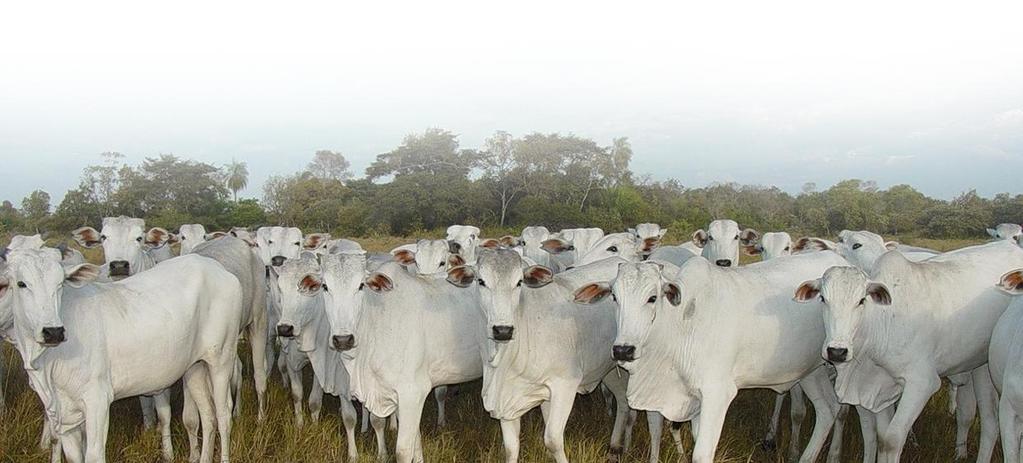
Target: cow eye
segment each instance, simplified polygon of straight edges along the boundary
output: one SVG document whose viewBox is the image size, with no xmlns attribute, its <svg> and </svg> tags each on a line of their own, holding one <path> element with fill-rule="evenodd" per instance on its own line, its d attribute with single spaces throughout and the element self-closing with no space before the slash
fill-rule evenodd
<svg viewBox="0 0 1023 463">
<path fill-rule="evenodd" d="M 301 243 L 298 241 L 297 241 L 293 243 L 294 245 L 299 246 Z"/>
<path fill-rule="evenodd" d="M 17 284 L 18 287 L 21 288 L 26 288 L 27 286 L 27 284 L 23 281 L 18 281 Z"/>
<path fill-rule="evenodd" d="M 362 284 L 361 282 L 358 288 L 358 291 L 362 291 L 364 289 L 365 285 L 364 281 Z"/>
<path fill-rule="evenodd" d="M 655 303 L 657 299 L 657 296 L 656 295 L 650 296 L 647 301 L 647 303 Z"/>
<path fill-rule="evenodd" d="M 819 298 L 820 302 L 825 303 L 826 303 L 826 301 L 823 295 L 820 295 Z"/>
<path fill-rule="evenodd" d="M 616 246 L 611 246 L 606 249 L 608 252 L 617 253 L 618 251 L 618 247 Z"/>
<path fill-rule="evenodd" d="M 101 241 L 105 241 L 107 238 L 107 236 L 105 235 L 101 235 L 100 238 Z"/>
<path fill-rule="evenodd" d="M 143 238 L 144 237 L 140 236 L 136 238 L 137 243 L 138 242 L 142 242 Z"/>
<path fill-rule="evenodd" d="M 438 267 L 443 267 L 445 263 L 445 261 L 444 263 L 443 261 L 439 263 Z"/>
<path fill-rule="evenodd" d="M 710 234 L 707 238 L 707 241 L 713 241 L 714 239 L 715 238 L 711 235 Z"/>
<path fill-rule="evenodd" d="M 486 287 L 485 283 L 483 279 L 478 279 L 477 282 L 480 287 Z"/>
<path fill-rule="evenodd" d="M 856 250 L 862 247 L 862 244 L 860 243 L 856 243 L 852 245 L 852 249 Z"/>
<path fill-rule="evenodd" d="M 182 236 L 181 235 L 180 240 L 183 241 L 188 238 L 184 236 Z"/>
<path fill-rule="evenodd" d="M 613 301 L 616 302 L 618 301 L 616 296 L 612 291 L 611 296 Z"/>
<path fill-rule="evenodd" d="M 737 235 L 739 234 L 735 235 L 734 240 L 738 240 L 739 239 L 739 235 Z"/>
<path fill-rule="evenodd" d="M 788 246 L 787 245 L 784 249 L 784 251 L 790 251 L 790 247 Z"/>
<path fill-rule="evenodd" d="M 865 297 L 861 299 L 858 304 L 859 306 L 863 306 L 865 303 L 866 299 Z"/>
<path fill-rule="evenodd" d="M 523 283 L 523 281 L 521 280 L 519 280 L 516 285 L 516 287 L 521 287 Z"/>
<path fill-rule="evenodd" d="M 326 283 L 322 283 L 324 284 L 321 284 L 321 287 L 324 292 L 328 292 L 328 287 Z"/>
<path fill-rule="evenodd" d="M 268 245 L 269 244 L 273 244 L 273 240 L 267 240 Z"/>
</svg>

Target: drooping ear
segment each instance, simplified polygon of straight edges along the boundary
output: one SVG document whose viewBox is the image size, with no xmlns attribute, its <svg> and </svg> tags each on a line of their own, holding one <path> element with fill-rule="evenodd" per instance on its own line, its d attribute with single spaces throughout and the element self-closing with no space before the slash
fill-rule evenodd
<svg viewBox="0 0 1023 463">
<path fill-rule="evenodd" d="M 310 296 L 314 295 L 322 288 L 323 284 L 322 279 L 317 275 L 311 274 L 307 274 L 299 280 L 298 287 L 298 292 L 303 295 Z"/>
<path fill-rule="evenodd" d="M 871 297 L 876 304 L 888 306 L 892 304 L 892 299 L 887 287 L 883 283 L 877 282 L 870 282 L 867 286 L 866 294 Z"/>
<path fill-rule="evenodd" d="M 364 282 L 366 286 L 373 291 L 379 293 L 386 292 L 392 290 L 394 287 L 393 281 L 387 276 L 378 272 L 374 272 L 368 276 Z"/>
<path fill-rule="evenodd" d="M 95 248 L 101 245 L 100 234 L 93 227 L 82 227 L 72 231 L 72 238 L 81 246 L 87 248 Z"/>
<path fill-rule="evenodd" d="M 814 280 L 809 280 L 802 283 L 795 291 L 794 300 L 798 302 L 807 302 L 815 300 L 819 295 L 821 282 L 819 278 Z"/>
<path fill-rule="evenodd" d="M 471 285 L 476 279 L 476 274 L 474 269 L 470 266 L 460 265 L 461 266 L 456 266 L 448 270 L 446 280 L 451 284 L 458 287 L 465 288 Z"/>
<path fill-rule="evenodd" d="M 580 304 L 591 304 L 596 303 L 604 299 L 611 294 L 611 287 L 605 282 L 587 284 L 575 291 L 574 296 L 574 302 Z"/>
<path fill-rule="evenodd" d="M 499 239 L 500 243 L 504 246 L 509 247 L 514 247 L 521 244 L 521 238 L 510 235 L 505 235 Z"/>
<path fill-rule="evenodd" d="M 250 248 L 254 248 L 258 247 L 258 242 L 255 240 L 250 236 L 243 236 L 237 238 L 239 239 L 246 243 Z"/>
<path fill-rule="evenodd" d="M 415 256 L 415 252 L 407 249 L 402 250 L 398 251 L 393 255 L 395 261 L 399 263 L 404 266 L 410 266 L 416 263 Z"/>
<path fill-rule="evenodd" d="M 740 232 L 740 244 L 743 246 L 750 246 L 756 244 L 760 237 L 760 233 L 753 229 L 748 228 Z"/>
<path fill-rule="evenodd" d="M 763 249 L 762 245 L 758 244 L 746 246 L 742 247 L 745 254 L 751 256 L 755 256 L 759 255 L 763 253 Z"/>
<path fill-rule="evenodd" d="M 460 255 L 454 254 L 450 254 L 447 260 L 448 267 L 455 267 L 465 265 L 465 260 Z"/>
<path fill-rule="evenodd" d="M 571 251 L 575 249 L 573 245 L 559 238 L 552 238 L 541 242 L 541 248 L 547 252 L 553 254 L 559 254 L 564 252 Z"/>
<path fill-rule="evenodd" d="M 1006 273 L 1001 277 L 997 287 L 1002 290 L 1012 295 L 1023 294 L 1023 269 L 1017 269 Z"/>
<path fill-rule="evenodd" d="M 702 229 L 699 229 L 692 234 L 692 241 L 697 247 L 702 248 L 705 246 L 708 240 L 708 236 L 707 232 Z"/>
<path fill-rule="evenodd" d="M 998 236 L 997 231 L 991 228 L 986 228 L 987 233 L 993 238 L 998 238 Z"/>
<path fill-rule="evenodd" d="M 168 240 L 167 244 L 173 245 L 179 243 L 180 241 L 179 235 L 173 233 L 169 233 Z"/>
<path fill-rule="evenodd" d="M 662 289 L 664 296 L 669 302 L 672 306 L 679 306 L 681 302 L 681 289 L 676 283 L 667 282 L 662 284 Z"/>
<path fill-rule="evenodd" d="M 792 247 L 792 253 L 796 253 L 804 251 L 816 251 L 833 250 L 832 246 L 827 242 L 819 238 L 811 237 L 801 237 L 796 241 Z"/>
<path fill-rule="evenodd" d="M 217 239 L 223 237 L 227 235 L 228 234 L 222 231 L 215 231 L 204 236 L 207 241 Z"/>
<path fill-rule="evenodd" d="M 899 242 L 895 241 L 886 241 L 884 245 L 887 250 L 895 250 L 900 244 Z"/>
<path fill-rule="evenodd" d="M 78 288 L 96 279 L 100 273 L 100 267 L 89 263 L 85 263 L 67 267 L 64 269 L 65 279 L 72 287 Z"/>
<path fill-rule="evenodd" d="M 499 240 L 490 238 L 492 239 L 487 239 L 483 241 L 479 244 L 480 247 L 488 249 L 496 249 L 502 246 Z"/>
<path fill-rule="evenodd" d="M 152 227 L 146 234 L 144 240 L 145 245 L 152 249 L 156 249 L 166 245 L 170 238 L 170 234 L 167 230 L 160 227 Z"/>
<path fill-rule="evenodd" d="M 523 270 L 523 281 L 525 285 L 531 288 L 539 288 L 548 285 L 553 281 L 554 273 L 550 268 L 540 265 L 533 265 Z"/>
<path fill-rule="evenodd" d="M 318 248 L 325 243 L 330 240 L 330 234 L 324 233 L 312 233 L 305 236 L 303 243 L 303 249 L 309 250 L 313 250 Z"/>
</svg>

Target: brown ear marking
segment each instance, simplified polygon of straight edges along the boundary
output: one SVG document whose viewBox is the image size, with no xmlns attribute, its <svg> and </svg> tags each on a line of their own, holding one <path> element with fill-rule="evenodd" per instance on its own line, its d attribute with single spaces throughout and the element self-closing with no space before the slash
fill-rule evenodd
<svg viewBox="0 0 1023 463">
<path fill-rule="evenodd" d="M 169 234 L 166 230 L 159 227 L 153 227 L 146 233 L 145 240 L 145 244 L 152 246 L 160 246 L 166 243 L 169 239 Z"/>
<path fill-rule="evenodd" d="M 759 255 L 763 252 L 759 245 L 748 245 L 743 247 L 743 251 L 746 255 L 753 256 Z"/>
<path fill-rule="evenodd" d="M 705 246 L 708 240 L 707 237 L 707 233 L 702 228 L 692 233 L 691 239 L 693 243 L 697 246 L 701 248 Z"/>
<path fill-rule="evenodd" d="M 1011 292 L 1020 291 L 1023 287 L 1023 270 L 1013 270 L 1003 275 L 1000 280 L 999 286 L 1003 289 Z"/>
<path fill-rule="evenodd" d="M 226 236 L 227 234 L 226 232 L 218 231 L 214 232 L 209 235 L 209 240 L 212 240 L 220 238 Z"/>
<path fill-rule="evenodd" d="M 556 238 L 552 238 L 544 241 L 541 244 L 541 248 L 547 252 L 553 254 L 559 254 L 563 252 L 574 250 L 574 246 L 560 239 Z"/>
<path fill-rule="evenodd" d="M 394 259 L 399 263 L 404 266 L 410 266 L 416 262 L 414 252 L 406 249 L 404 249 L 399 251 L 394 254 Z"/>
<path fill-rule="evenodd" d="M 77 229 L 72 232 L 73 239 L 79 244 L 87 248 L 92 248 L 100 245 L 101 241 L 99 238 L 99 234 L 94 228 L 86 226 Z"/>
<path fill-rule="evenodd" d="M 365 281 L 366 286 L 370 288 L 373 291 L 379 293 L 392 290 L 394 286 L 392 280 L 384 274 L 378 273 L 372 273 Z"/>
<path fill-rule="evenodd" d="M 675 306 L 679 306 L 681 302 L 681 290 L 677 284 L 673 283 L 663 283 L 663 289 L 664 295 L 671 305 Z"/>
<path fill-rule="evenodd" d="M 545 286 L 553 281 L 553 271 L 545 266 L 537 265 L 529 267 L 523 271 L 523 280 L 527 287 L 536 288 Z"/>
<path fill-rule="evenodd" d="M 604 299 L 611 293 L 611 289 L 606 284 L 596 283 L 591 283 L 577 290 L 574 296 L 574 302 L 582 304 L 590 304 L 598 302 Z"/>
<path fill-rule="evenodd" d="M 306 236 L 303 242 L 303 248 L 309 250 L 316 249 L 326 238 L 327 240 L 327 235 L 322 233 L 313 233 Z"/>
<path fill-rule="evenodd" d="M 796 289 L 794 299 L 799 302 L 807 302 L 815 299 L 819 294 L 819 289 L 817 280 L 811 280 L 803 283 Z"/>
<path fill-rule="evenodd" d="M 760 235 L 756 230 L 749 228 L 740 231 L 740 241 L 743 246 L 747 246 L 755 244 L 758 239 L 759 239 Z"/>
<path fill-rule="evenodd" d="M 451 269 L 447 273 L 447 281 L 455 286 L 463 288 L 470 286 L 476 278 L 475 273 L 472 268 L 463 265 L 461 266 L 457 266 Z"/>
<path fill-rule="evenodd" d="M 646 252 L 648 253 L 654 250 L 660 243 L 661 239 L 658 237 L 650 237 L 643 240 L 642 252 Z"/>
<path fill-rule="evenodd" d="M 505 235 L 500 238 L 499 241 L 503 246 L 509 247 L 513 247 L 517 245 L 519 240 L 515 237 L 511 235 Z"/>
<path fill-rule="evenodd" d="M 447 262 L 450 267 L 455 267 L 465 265 L 465 260 L 461 256 L 456 254 L 453 254 L 448 257 Z"/>
<path fill-rule="evenodd" d="M 891 305 L 892 299 L 890 294 L 886 286 L 880 283 L 869 283 L 867 289 L 867 294 L 872 298 L 874 302 L 880 305 Z"/>
<path fill-rule="evenodd" d="M 300 288 L 305 292 L 313 292 L 318 291 L 321 287 L 321 281 L 316 277 L 310 274 L 303 277 L 299 284 Z"/>
<path fill-rule="evenodd" d="M 830 248 L 826 242 L 818 238 L 812 237 L 800 237 L 793 245 L 791 249 L 793 253 L 800 252 L 806 250 L 811 250 L 820 251 L 829 250 Z"/>
<path fill-rule="evenodd" d="M 487 239 L 481 242 L 478 246 L 488 249 L 496 249 L 501 247 L 501 243 L 496 239 Z"/>
</svg>

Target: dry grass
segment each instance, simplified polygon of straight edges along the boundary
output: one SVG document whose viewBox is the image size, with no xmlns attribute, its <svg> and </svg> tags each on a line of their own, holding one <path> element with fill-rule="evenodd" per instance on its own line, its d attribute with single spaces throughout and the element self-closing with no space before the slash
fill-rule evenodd
<svg viewBox="0 0 1023 463">
<path fill-rule="evenodd" d="M 269 389 L 270 410 L 267 421 L 260 425 L 255 422 L 254 393 L 250 379 L 246 379 L 242 416 L 235 421 L 232 446 L 234 462 L 311 462 L 342 461 L 346 453 L 337 399 L 326 397 L 322 419 L 299 430 L 293 424 L 290 396 L 274 372 Z M 448 402 L 448 429 L 437 429 L 435 405 L 431 398 L 425 406 L 423 425 L 425 454 L 430 462 L 502 462 L 502 449 L 499 425 L 482 410 L 478 382 L 460 386 L 460 394 Z M 8 407 L 0 416 L 0 462 L 48 462 L 48 452 L 39 450 L 37 446 L 41 425 L 41 407 L 36 395 L 29 389 L 16 352 L 7 344 L 0 347 L 8 373 L 3 385 L 7 393 Z M 759 439 L 765 434 L 775 394 L 764 390 L 742 391 L 731 407 L 716 459 L 723 462 L 783 462 L 789 437 L 786 417 L 778 452 L 767 452 L 759 448 Z M 567 429 L 566 442 L 569 459 L 579 462 L 603 462 L 611 427 L 600 393 L 578 397 Z M 129 399 L 113 404 L 110 435 L 107 445 L 108 460 L 115 462 L 159 462 L 159 434 L 155 431 L 142 432 L 137 400 Z M 920 446 L 908 445 L 902 460 L 913 462 L 952 462 L 954 453 L 955 418 L 947 413 L 947 396 L 943 388 L 931 401 L 914 428 Z M 542 420 L 537 410 L 527 415 L 523 422 L 521 462 L 549 462 L 542 440 Z M 646 461 L 649 448 L 645 420 L 641 418 L 635 427 L 633 444 L 623 461 Z M 861 461 L 861 443 L 855 418 L 852 414 L 845 428 L 844 461 Z M 175 401 L 174 444 L 178 461 L 185 461 L 187 441 L 179 419 L 180 395 Z M 398 238 L 375 238 L 359 241 L 370 251 L 385 251 L 410 240 Z M 362 462 L 373 462 L 375 445 L 371 432 L 358 436 Z M 666 432 L 662 440 L 662 462 L 684 461 L 676 452 Z M 908 239 L 909 244 L 924 245 L 945 249 L 956 244 Z M 977 428 L 975 424 L 970 441 L 971 459 L 975 458 Z M 811 431 L 812 416 L 808 416 L 803 427 L 803 444 Z M 388 441 L 393 454 L 394 434 L 389 432 Z M 686 448 L 693 446 L 685 426 Z M 307 372 L 306 391 L 311 380 Z M 1000 462 L 1000 449 L 995 458 Z"/>
</svg>

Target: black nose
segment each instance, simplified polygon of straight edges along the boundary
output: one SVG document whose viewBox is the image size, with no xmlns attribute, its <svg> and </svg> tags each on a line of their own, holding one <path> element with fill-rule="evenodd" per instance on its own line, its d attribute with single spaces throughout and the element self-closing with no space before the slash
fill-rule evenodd
<svg viewBox="0 0 1023 463">
<path fill-rule="evenodd" d="M 282 337 L 288 338 L 293 337 L 294 333 L 294 328 L 292 325 L 282 324 L 277 326 L 277 336 Z"/>
<path fill-rule="evenodd" d="M 126 261 L 120 260 L 118 261 L 111 261 L 109 264 L 109 274 L 112 276 L 128 276 L 130 272 L 130 264 Z"/>
<path fill-rule="evenodd" d="M 342 351 L 351 350 L 355 345 L 355 340 L 354 335 L 333 335 L 332 338 L 332 343 L 335 349 Z"/>
<path fill-rule="evenodd" d="M 448 244 L 450 253 L 456 254 L 460 253 L 461 247 L 460 243 L 454 242 L 449 242 Z"/>
<path fill-rule="evenodd" d="M 612 348 L 612 358 L 617 361 L 623 361 L 627 362 L 635 359 L 635 353 L 636 347 L 631 345 L 614 345 Z"/>
<path fill-rule="evenodd" d="M 839 348 L 827 347 L 827 356 L 829 361 L 839 363 L 847 361 L 848 352 L 848 348 Z"/>
<path fill-rule="evenodd" d="M 732 264 L 732 260 L 730 259 L 719 259 L 715 261 L 716 266 L 726 267 L 730 267 Z"/>
<path fill-rule="evenodd" d="M 283 264 L 286 259 L 285 257 L 281 256 L 273 256 L 271 260 L 271 264 L 276 267 L 283 265 Z"/>
<path fill-rule="evenodd" d="M 55 345 L 65 341 L 65 327 L 42 327 L 43 344 Z"/>
<path fill-rule="evenodd" d="M 492 327 L 493 337 L 495 341 L 510 341 L 513 337 L 514 327 L 505 325 L 496 325 Z"/>
</svg>

